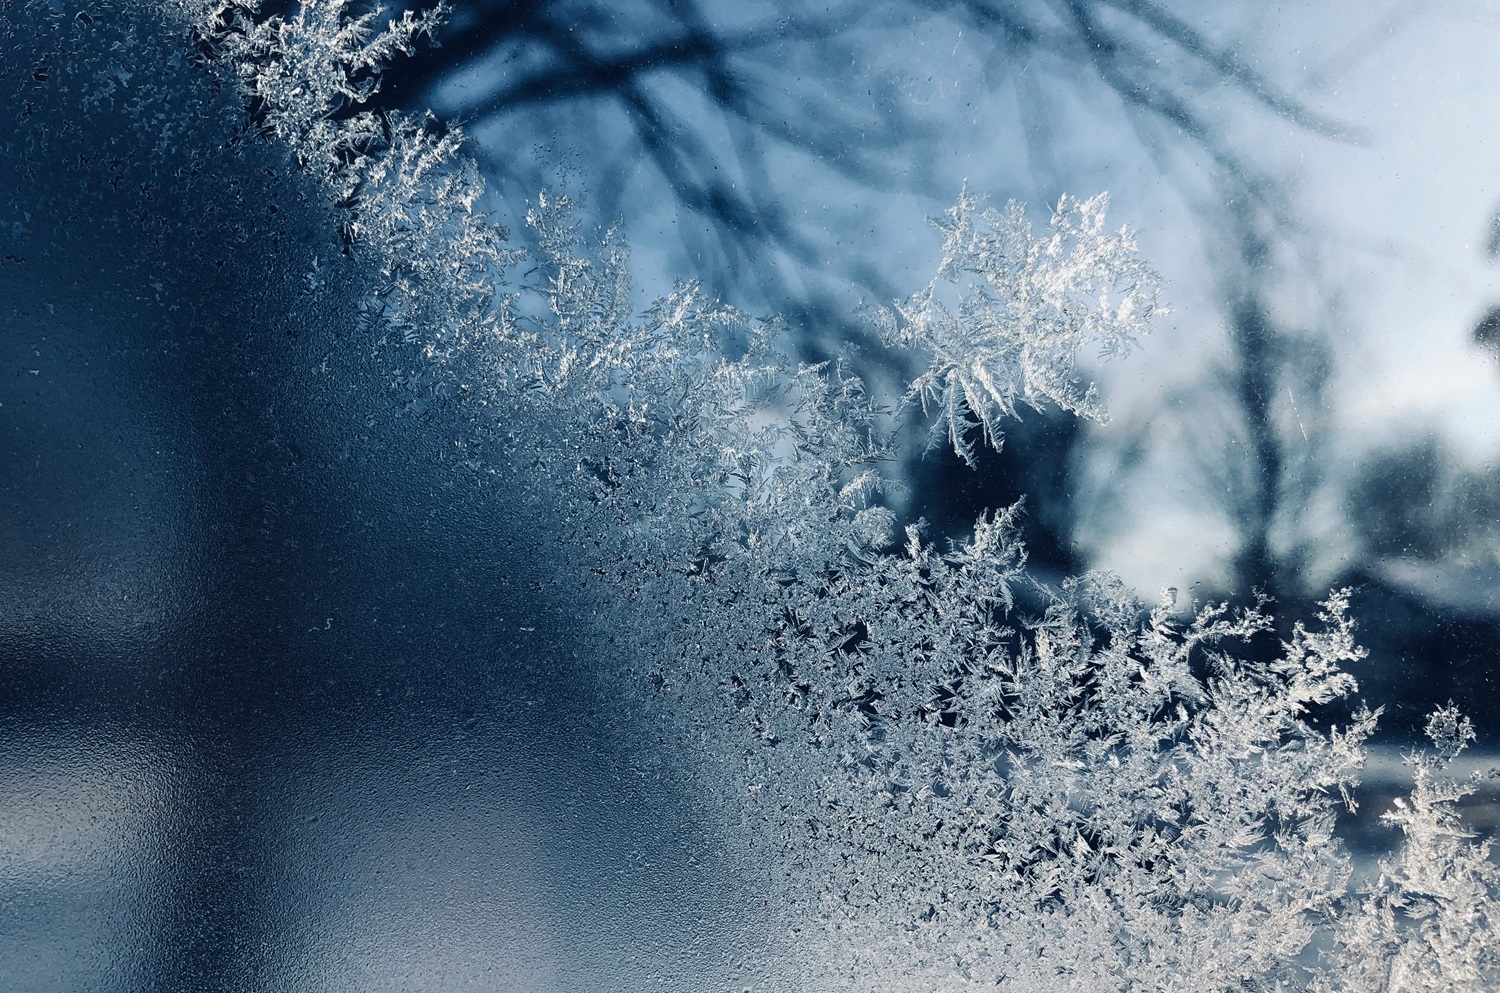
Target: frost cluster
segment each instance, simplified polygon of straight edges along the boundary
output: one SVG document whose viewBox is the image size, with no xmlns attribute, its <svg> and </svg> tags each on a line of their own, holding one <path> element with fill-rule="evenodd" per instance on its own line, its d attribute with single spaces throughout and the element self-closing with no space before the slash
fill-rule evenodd
<svg viewBox="0 0 1500 993">
<path fill-rule="evenodd" d="M 249 4 L 79 4 L 76 18 L 35 0 L 15 0 L 6 42 L 12 52 L 145 15 L 168 40 L 85 45 L 94 61 L 68 84 L 8 65 L 0 78 L 15 105 L 53 99 L 81 121 L 132 106 L 157 162 L 191 162 L 164 102 L 141 83 L 166 44 L 199 54 L 204 90 L 228 93 L 243 147 L 278 150 L 304 172 L 337 232 L 326 244 L 285 247 L 313 287 L 341 265 L 357 273 L 355 299 L 376 342 L 419 351 L 444 401 L 463 406 L 488 458 L 535 463 L 567 507 L 563 560 L 605 594 L 580 624 L 621 656 L 631 704 L 656 708 L 664 735 L 743 839 L 747 873 L 759 873 L 801 938 L 807 989 L 1206 990 L 1500 990 L 1500 883 L 1486 843 L 1465 834 L 1455 806 L 1468 790 L 1443 772 L 1473 734 L 1455 713 L 1433 716 L 1434 755 L 1413 755 L 1414 793 L 1387 816 L 1405 839 L 1373 883 L 1357 888 L 1334 822 L 1356 786 L 1376 714 L 1360 709 L 1345 727 L 1319 724 L 1315 709 L 1352 695 L 1357 647 L 1345 592 L 1332 593 L 1315 623 L 1278 640 L 1266 610 L 1164 602 L 1147 610 L 1109 576 L 1087 575 L 1050 590 L 1029 578 L 1012 507 L 981 517 L 968 541 L 941 548 L 882 506 L 891 412 L 838 364 L 802 365 L 784 351 L 785 329 L 718 304 L 689 282 L 639 313 L 631 304 L 628 249 L 618 232 L 580 232 L 565 199 L 540 194 L 527 214 L 538 249 L 523 258 L 477 209 L 484 188 L 454 128 L 363 111 L 384 63 L 419 41 L 439 15 L 354 15 L 347 0 L 307 0 L 271 17 Z M 996 446 L 1017 407 L 1049 403 L 1094 418 L 1104 407 L 1075 369 L 1081 349 L 1123 353 L 1158 309 L 1156 284 L 1127 231 L 1106 230 L 1104 198 L 1061 201 L 1041 234 L 1015 204 L 997 213 L 967 191 L 945 218 L 937 281 L 877 317 L 887 343 L 922 358 L 901 410 L 932 415 L 934 435 L 971 461 L 977 440 Z M 51 136 L 22 128 L 2 146 L 7 158 L 45 153 Z"/>
<path fill-rule="evenodd" d="M 1147 328 L 1159 305 L 1155 276 L 1139 258 L 1129 230 L 1107 233 L 1103 227 L 1108 198 L 1102 194 L 1080 203 L 1064 195 L 1054 210 L 1048 235 L 1037 237 L 1022 205 L 1012 202 L 1003 213 L 988 209 L 966 188 L 957 205 L 936 223 L 945 236 L 939 280 L 950 281 L 979 277 L 962 295 L 955 311 L 942 302 L 938 281 L 885 316 L 885 337 L 892 343 L 920 351 L 927 369 L 911 383 L 909 395 L 937 412 L 933 441 L 945 434 L 960 458 L 973 465 L 972 430 L 980 428 L 985 442 L 998 448 L 1005 419 L 1015 416 L 1021 403 L 1039 408 L 1049 402 L 1078 415 L 1103 420 L 1106 413 L 1095 389 L 1076 380 L 1075 358 L 1083 348 L 1096 345 L 1104 356 L 1124 353 Z"/>
</svg>

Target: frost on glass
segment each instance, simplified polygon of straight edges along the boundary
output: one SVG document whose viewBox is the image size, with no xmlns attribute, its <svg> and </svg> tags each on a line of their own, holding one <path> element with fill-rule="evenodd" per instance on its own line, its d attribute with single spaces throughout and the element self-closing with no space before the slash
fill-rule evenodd
<svg viewBox="0 0 1500 993">
<path fill-rule="evenodd" d="M 196 53 L 203 92 L 233 95 L 213 113 L 238 116 L 237 142 L 284 153 L 312 186 L 333 230 L 300 261 L 309 288 L 352 266 L 350 305 L 379 343 L 421 358 L 427 399 L 463 412 L 462 472 L 526 465 L 557 494 L 557 570 L 598 592 L 577 615 L 577 639 L 608 648 L 621 706 L 651 712 L 663 747 L 732 833 L 740 870 L 767 894 L 795 946 L 787 988 L 1482 990 L 1500 985 L 1496 872 L 1485 841 L 1467 836 L 1454 806 L 1469 788 L 1444 772 L 1473 733 L 1454 712 L 1433 715 L 1434 753 L 1412 755 L 1414 791 L 1388 815 L 1405 840 L 1372 880 L 1357 882 L 1334 824 L 1356 787 L 1377 713 L 1353 705 L 1340 725 L 1316 717 L 1355 693 L 1359 649 L 1346 591 L 1331 592 L 1318 616 L 1279 639 L 1267 608 L 1178 602 L 1174 593 L 1143 606 L 1112 576 L 1091 574 L 1048 588 L 1028 574 L 1012 506 L 980 516 L 966 541 L 940 545 L 881 503 L 898 436 L 890 412 L 930 418 L 934 437 L 971 462 L 979 444 L 998 445 L 1019 406 L 1053 404 L 1081 416 L 1104 417 L 1103 403 L 1075 366 L 1081 350 L 1123 354 L 1159 309 L 1156 284 L 1127 231 L 1106 227 L 1104 198 L 1059 201 L 1048 230 L 1036 232 L 1019 206 L 993 212 L 968 191 L 938 224 L 945 241 L 934 284 L 874 317 L 887 343 L 919 359 L 904 403 L 886 404 L 838 362 L 807 365 L 786 354 L 784 328 L 716 303 L 689 281 L 637 313 L 623 234 L 581 232 L 565 199 L 540 193 L 527 211 L 537 250 L 523 257 L 477 209 L 483 186 L 456 130 L 433 120 L 363 113 L 383 63 L 417 43 L 439 15 L 355 15 L 344 0 L 311 0 L 269 17 L 247 4 L 135 5 L 160 34 L 141 48 Z M 98 90 L 79 105 L 82 120 L 115 99 L 137 54 L 120 46 L 86 53 Z M 173 132 L 156 111 L 137 115 L 158 163 L 191 162 L 193 134 Z M 42 39 L 57 19 L 49 7 L 21 4 Z M 14 97 L 30 85 L 12 69 L 5 82 Z"/>
<path fill-rule="evenodd" d="M 1077 382 L 1075 356 L 1087 346 L 1107 356 L 1125 353 L 1136 338 L 1147 331 L 1159 299 L 1155 277 L 1138 256 L 1130 231 L 1105 232 L 1104 223 L 1108 198 L 1102 194 L 1081 202 L 1063 196 L 1053 212 L 1048 236 L 1036 237 L 1022 205 L 1012 202 L 1003 213 L 987 208 L 966 188 L 958 204 L 936 223 L 945 236 L 939 278 L 948 281 L 979 277 L 962 295 L 955 313 L 942 303 L 937 282 L 896 309 L 885 321 L 888 341 L 920 352 L 927 369 L 911 383 L 909 395 L 937 412 L 933 441 L 945 434 L 957 454 L 972 466 L 975 454 L 969 436 L 979 427 L 985 443 L 997 448 L 1003 435 L 1002 422 L 1023 404 L 1039 408 L 1049 402 L 1073 414 L 1102 420 L 1106 412 L 1095 388 Z"/>
</svg>

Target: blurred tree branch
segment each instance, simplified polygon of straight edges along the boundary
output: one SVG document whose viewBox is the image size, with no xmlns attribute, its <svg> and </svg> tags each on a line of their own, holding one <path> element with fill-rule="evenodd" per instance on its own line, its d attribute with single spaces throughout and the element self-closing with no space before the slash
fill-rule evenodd
<svg viewBox="0 0 1500 993">
<path fill-rule="evenodd" d="M 1203 157 L 1224 183 L 1283 221 L 1290 218 L 1279 183 L 1235 137 L 1215 102 L 1228 97 L 1297 129 L 1348 140 L 1352 130 L 1307 105 L 1291 88 L 1255 67 L 1254 53 L 1215 38 L 1200 7 L 1143 0 L 887 0 L 814 6 L 782 0 L 743 4 L 697 0 L 476 0 L 458 6 L 439 35 L 441 49 L 425 49 L 391 67 L 375 103 L 408 109 L 433 106 L 485 138 L 488 171 L 510 192 L 529 194 L 547 178 L 521 149 L 562 132 L 586 147 L 576 177 L 609 210 L 611 198 L 647 165 L 673 208 L 700 223 L 680 233 L 704 280 L 722 296 L 804 318 L 828 319 L 839 283 L 882 302 L 896 296 L 870 246 L 841 243 L 834 259 L 822 230 L 827 220 L 775 166 L 789 158 L 814 163 L 867 193 L 901 189 L 946 199 L 952 191 L 934 189 L 929 142 L 943 139 L 930 119 L 872 61 L 869 37 L 904 38 L 940 20 L 961 30 L 967 55 L 980 60 L 990 89 L 1023 76 L 1045 76 L 1048 87 L 1101 88 L 1119 100 L 1148 144 Z"/>
</svg>

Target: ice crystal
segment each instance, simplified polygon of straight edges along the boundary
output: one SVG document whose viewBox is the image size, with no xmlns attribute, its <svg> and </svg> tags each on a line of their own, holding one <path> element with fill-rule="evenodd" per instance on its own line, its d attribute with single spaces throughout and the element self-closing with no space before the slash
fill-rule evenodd
<svg viewBox="0 0 1500 993">
<path fill-rule="evenodd" d="M 1002 421 L 1016 415 L 1019 405 L 1039 406 L 1049 401 L 1081 416 L 1102 419 L 1105 411 L 1095 389 L 1078 381 L 1074 366 L 1080 350 L 1095 345 L 1104 356 L 1122 353 L 1146 330 L 1159 305 L 1156 278 L 1138 256 L 1133 238 L 1125 228 L 1111 235 L 1103 227 L 1108 198 L 1102 194 L 1081 202 L 1065 196 L 1056 204 L 1048 236 L 1037 237 L 1022 205 L 1012 202 L 1001 212 L 984 207 L 982 200 L 965 189 L 957 205 L 935 223 L 945 236 L 938 281 L 896 308 L 884 323 L 889 341 L 918 351 L 928 366 L 911 384 L 909 395 L 937 412 L 933 441 L 945 436 L 966 463 L 975 460 L 971 434 L 979 428 L 986 443 L 997 447 L 1003 435 Z M 943 302 L 939 282 L 977 278 L 964 287 L 955 311 Z"/>
<path fill-rule="evenodd" d="M 372 255 L 379 278 L 366 303 L 412 340 L 442 355 L 489 331 L 496 275 L 518 257 L 501 249 L 504 233 L 475 210 L 485 187 L 472 160 L 460 154 L 463 133 L 432 118 L 361 110 L 380 87 L 380 68 L 430 34 L 446 12 L 442 6 L 420 14 L 407 11 L 378 30 L 379 13 L 352 14 L 350 0 L 305 0 L 284 14 L 261 17 L 257 4 L 197 0 L 192 20 L 202 45 L 213 53 L 212 68 L 229 71 L 261 134 L 284 143 L 307 173 L 326 186 L 328 200 L 343 213 L 339 227 L 348 251 Z"/>
<path fill-rule="evenodd" d="M 1464 827 L 1458 804 L 1476 790 L 1478 774 L 1466 781 L 1453 777 L 1448 767 L 1474 735 L 1468 723 L 1450 706 L 1434 713 L 1426 729 L 1438 753 L 1415 752 L 1407 759 L 1415 780 L 1413 792 L 1382 817 L 1403 834 L 1399 851 L 1380 862 L 1380 876 L 1359 894 L 1335 931 L 1335 945 L 1314 987 L 1318 991 L 1413 993 L 1479 993 L 1500 988 L 1500 868 L 1490 859 L 1491 839 L 1478 840 Z"/>
</svg>

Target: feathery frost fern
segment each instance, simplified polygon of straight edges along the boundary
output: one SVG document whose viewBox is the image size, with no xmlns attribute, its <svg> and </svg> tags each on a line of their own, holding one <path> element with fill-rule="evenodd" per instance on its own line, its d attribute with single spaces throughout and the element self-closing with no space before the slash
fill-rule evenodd
<svg viewBox="0 0 1500 993">
<path fill-rule="evenodd" d="M 1037 238 L 1021 204 L 1011 202 L 1003 213 L 988 208 L 966 188 L 957 205 L 935 224 L 944 233 L 943 258 L 935 283 L 885 316 L 885 337 L 890 343 L 918 350 L 926 360 L 926 370 L 911 383 L 909 397 L 919 398 L 924 410 L 935 409 L 934 444 L 945 434 L 957 454 L 972 466 L 975 454 L 969 436 L 978 427 L 985 443 L 997 448 L 1003 435 L 1002 421 L 1015 415 L 1021 403 L 1039 408 L 1049 402 L 1078 415 L 1103 420 L 1106 412 L 1093 386 L 1083 387 L 1075 377 L 1075 356 L 1087 346 L 1097 346 L 1104 355 L 1122 354 L 1145 331 L 1158 308 L 1159 293 L 1154 275 L 1139 258 L 1131 235 L 1125 228 L 1112 235 L 1103 230 L 1108 197 L 1102 194 L 1081 202 L 1063 196 L 1053 212 L 1050 235 Z M 979 277 L 961 294 L 956 313 L 941 301 L 940 282 Z"/>
<path fill-rule="evenodd" d="M 286 155 L 299 166 L 337 231 L 326 242 L 277 248 L 316 291 L 338 262 L 359 273 L 353 297 L 377 345 L 417 353 L 481 437 L 507 439 L 485 458 L 533 460 L 562 482 L 570 562 L 609 593 L 581 623 L 625 660 L 628 693 L 648 707 L 728 819 L 804 945 L 802 988 L 1075 990 L 1500 990 L 1496 871 L 1486 846 L 1465 835 L 1454 805 L 1466 792 L 1442 771 L 1472 734 L 1454 713 L 1434 715 L 1435 756 L 1413 755 L 1414 793 L 1388 815 L 1406 840 L 1370 886 L 1357 890 L 1333 821 L 1356 784 L 1376 714 L 1361 710 L 1349 727 L 1318 727 L 1308 709 L 1352 695 L 1359 650 L 1342 591 L 1278 647 L 1263 609 L 1142 607 L 1111 576 L 1089 575 L 1048 590 L 1028 577 L 1011 507 L 980 518 L 969 541 L 940 549 L 880 504 L 894 440 L 883 405 L 837 364 L 801 365 L 782 351 L 783 328 L 715 303 L 689 282 L 637 315 L 630 305 L 627 247 L 617 231 L 586 237 L 563 199 L 541 194 L 528 214 L 537 250 L 523 257 L 476 208 L 484 188 L 456 130 L 431 120 L 365 112 L 383 64 L 426 36 L 440 15 L 352 16 L 348 0 L 307 0 L 269 18 L 248 3 L 83 3 L 64 17 L 42 2 L 11 0 L 6 50 L 66 53 L 74 62 L 41 82 L 8 66 L 0 78 L 11 101 L 38 110 L 0 144 L 8 163 L 49 161 L 73 139 L 38 122 L 80 119 L 88 131 L 123 106 L 145 170 L 206 168 L 207 156 Z M 1158 310 L 1158 289 L 1128 233 L 1104 228 L 1105 198 L 1059 202 L 1048 233 L 1036 234 L 1018 205 L 994 212 L 968 191 L 940 222 L 944 255 L 933 285 L 877 317 L 887 343 L 923 357 L 906 399 L 933 417 L 933 435 L 972 462 L 976 440 L 996 446 L 1019 406 L 1052 403 L 1086 417 L 1103 417 L 1099 396 L 1076 375 L 1080 349 L 1124 353 Z M 149 81 L 196 50 L 206 77 L 191 114 Z M 193 117 L 238 122 L 235 140 L 195 151 Z"/>
</svg>

